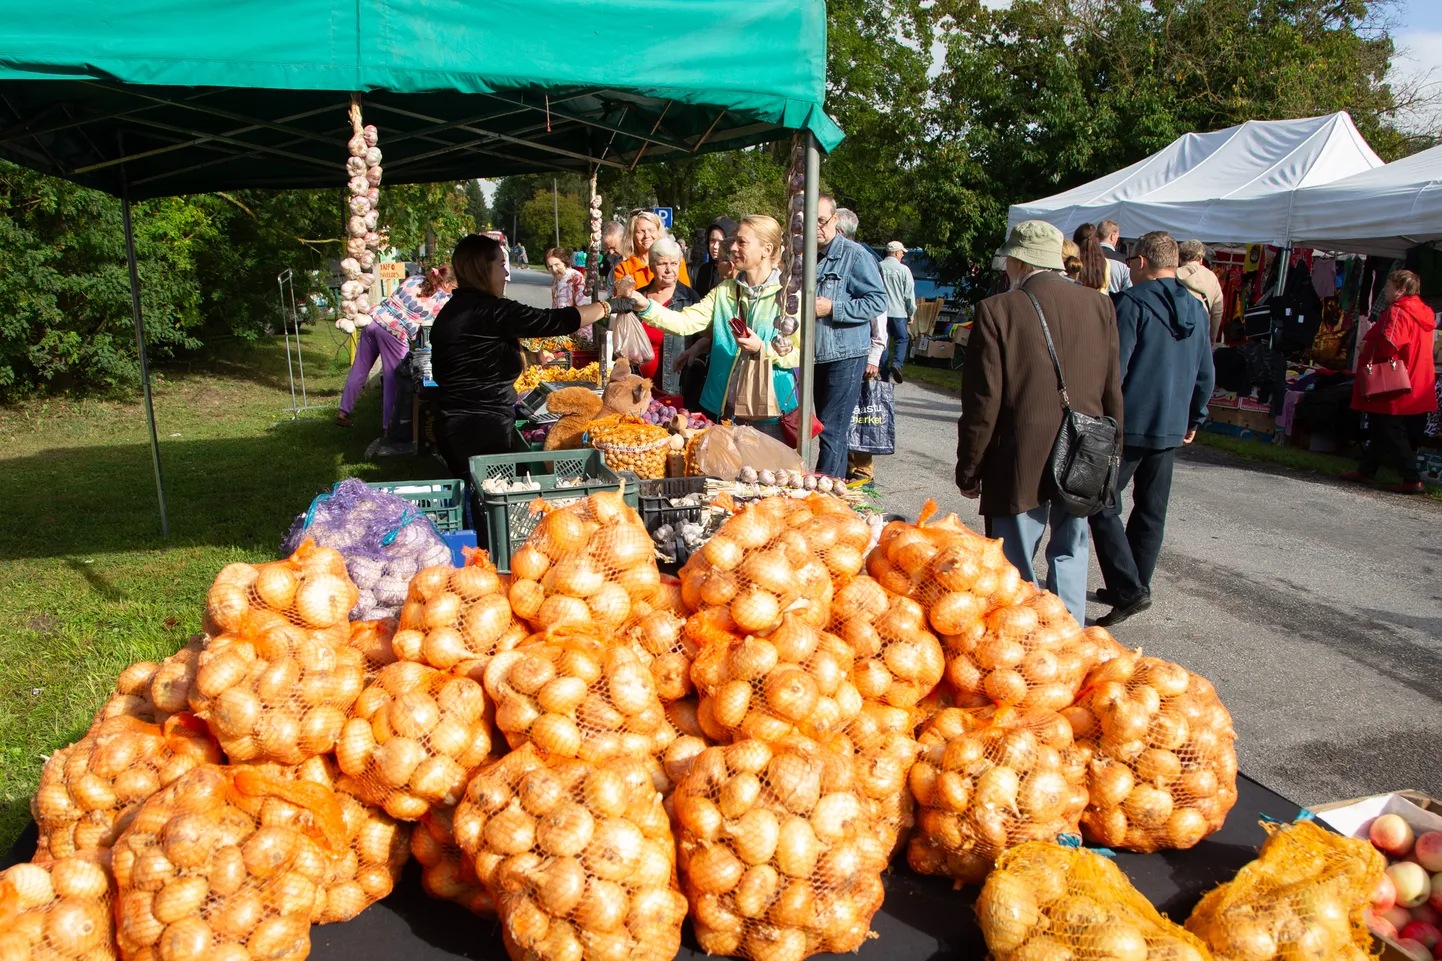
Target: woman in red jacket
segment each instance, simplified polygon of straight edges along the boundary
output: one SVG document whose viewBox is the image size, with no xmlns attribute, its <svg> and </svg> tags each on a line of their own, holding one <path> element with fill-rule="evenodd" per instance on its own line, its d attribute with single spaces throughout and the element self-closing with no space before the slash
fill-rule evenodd
<svg viewBox="0 0 1442 961">
<path fill-rule="evenodd" d="M 1415 448 L 1422 435 L 1427 415 L 1437 409 L 1433 343 L 1437 325 L 1434 313 L 1420 298 L 1420 279 L 1410 270 L 1396 270 L 1391 274 L 1383 294 L 1388 305 L 1377 322 L 1367 332 L 1358 351 L 1358 365 L 1400 359 L 1409 373 L 1410 391 L 1392 397 L 1368 399 L 1361 395 L 1360 380 L 1355 383 L 1351 408 L 1367 414 L 1367 441 L 1363 458 L 1357 470 L 1342 474 L 1343 479 L 1372 483 L 1379 468 L 1386 461 L 1401 474 L 1401 483 L 1383 487 L 1396 493 L 1421 494 L 1424 489 L 1416 463 Z"/>
</svg>

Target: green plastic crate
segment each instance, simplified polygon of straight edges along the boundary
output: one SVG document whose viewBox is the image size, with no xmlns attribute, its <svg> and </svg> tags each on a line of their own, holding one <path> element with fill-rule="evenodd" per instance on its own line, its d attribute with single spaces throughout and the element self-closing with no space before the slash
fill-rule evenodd
<svg viewBox="0 0 1442 961">
<path fill-rule="evenodd" d="M 473 456 L 469 463 L 472 484 L 486 519 L 490 559 L 501 572 L 509 572 L 511 554 L 521 546 L 539 523 L 540 515 L 530 513 L 531 504 L 537 497 L 561 506 L 578 501 L 598 491 L 618 489 L 625 478 L 624 501 L 634 509 L 638 507 L 639 478 L 629 472 L 617 473 L 606 466 L 600 451 L 588 449 L 560 451 Z M 481 483 L 490 478 L 517 479 L 528 475 L 541 489 L 492 494 L 484 490 Z M 557 481 L 585 477 L 585 484 L 558 488 Z"/>
<path fill-rule="evenodd" d="M 468 527 L 465 516 L 466 486 L 464 480 L 454 479 L 367 483 L 370 488 L 392 494 L 411 502 L 431 518 L 441 533 L 460 531 Z"/>
</svg>

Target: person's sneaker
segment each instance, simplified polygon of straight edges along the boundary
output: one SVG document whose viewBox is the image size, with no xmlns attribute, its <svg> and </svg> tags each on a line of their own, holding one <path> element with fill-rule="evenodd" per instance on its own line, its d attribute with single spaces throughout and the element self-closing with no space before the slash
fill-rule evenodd
<svg viewBox="0 0 1442 961">
<path fill-rule="evenodd" d="M 1346 481 L 1365 484 L 1374 484 L 1374 478 L 1357 470 L 1343 472 L 1338 475 L 1339 479 Z"/>
<path fill-rule="evenodd" d="M 1132 602 L 1115 606 L 1112 611 L 1097 620 L 1096 625 L 1107 628 L 1117 625 L 1135 615 L 1149 609 L 1152 605 L 1152 600 L 1150 594 L 1145 594 Z"/>
<path fill-rule="evenodd" d="M 1419 495 L 1425 493 L 1425 485 L 1420 481 L 1408 483 L 1406 482 L 1396 484 L 1384 485 L 1381 490 L 1393 493 L 1412 495 Z"/>
<path fill-rule="evenodd" d="M 899 384 L 904 383 L 903 372 L 902 367 L 898 365 L 894 365 L 890 367 L 891 374 L 891 378 L 894 382 Z"/>
</svg>

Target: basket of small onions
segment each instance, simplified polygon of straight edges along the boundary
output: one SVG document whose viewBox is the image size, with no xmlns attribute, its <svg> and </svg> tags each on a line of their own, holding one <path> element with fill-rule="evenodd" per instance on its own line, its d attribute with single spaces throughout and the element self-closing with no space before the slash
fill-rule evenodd
<svg viewBox="0 0 1442 961">
<path fill-rule="evenodd" d="M 115 891 L 108 867 L 95 857 L 79 855 L 59 858 L 48 864 L 20 863 L 0 873 L 0 957 L 15 961 L 113 961 L 116 957 L 115 923 L 111 915 Z"/>
</svg>

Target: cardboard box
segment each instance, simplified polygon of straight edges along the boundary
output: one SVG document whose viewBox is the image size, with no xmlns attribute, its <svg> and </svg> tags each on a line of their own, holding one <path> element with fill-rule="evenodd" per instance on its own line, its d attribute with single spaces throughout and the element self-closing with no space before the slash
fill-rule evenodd
<svg viewBox="0 0 1442 961">
<path fill-rule="evenodd" d="M 1239 409 L 1223 409 L 1212 413 L 1209 419 L 1213 422 L 1232 425 L 1257 434 L 1274 434 L 1277 429 L 1277 419 L 1268 412 Z"/>
<path fill-rule="evenodd" d="M 949 359 L 955 356 L 957 344 L 949 340 L 931 339 L 926 345 L 923 356 L 930 358 Z"/>
</svg>

